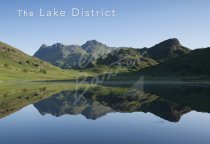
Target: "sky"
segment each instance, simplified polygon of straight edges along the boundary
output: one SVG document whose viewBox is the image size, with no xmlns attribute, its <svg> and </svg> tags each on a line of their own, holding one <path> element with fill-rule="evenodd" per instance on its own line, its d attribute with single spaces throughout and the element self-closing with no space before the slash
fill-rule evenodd
<svg viewBox="0 0 210 144">
<path fill-rule="evenodd" d="M 58 42 L 69 45 L 72 44 L 77 44 L 82 45 L 88 40 L 93 40 L 93 39 L 114 47 L 126 46 L 139 48 L 146 47 L 150 47 L 164 40 L 171 38 L 178 38 L 183 45 L 193 49 L 197 48 L 208 47 L 210 46 L 210 0 L 140 0 L 61 0 L 1 0 L 0 7 L 0 41 L 7 43 L 21 50 L 30 55 L 34 54 L 42 44 L 51 45 Z M 40 8 L 47 10 L 51 10 L 55 8 L 62 10 L 69 11 L 73 8 L 79 8 L 99 10 L 102 9 L 113 9 L 117 12 L 115 17 L 73 17 L 69 16 L 63 17 L 41 17 L 37 16 L 31 17 L 19 17 L 17 10 L 22 9 L 30 11 L 39 11 Z"/>
</svg>

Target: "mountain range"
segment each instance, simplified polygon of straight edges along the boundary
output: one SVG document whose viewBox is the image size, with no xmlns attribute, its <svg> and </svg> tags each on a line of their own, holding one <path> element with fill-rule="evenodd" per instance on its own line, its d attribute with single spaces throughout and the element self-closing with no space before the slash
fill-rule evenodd
<svg viewBox="0 0 210 144">
<path fill-rule="evenodd" d="M 131 67 L 139 68 L 143 68 L 148 66 L 152 66 L 164 61 L 172 59 L 189 53 L 191 49 L 182 46 L 178 40 L 179 39 L 169 39 L 158 44 L 150 48 L 144 48 L 118 47 L 110 47 L 95 40 L 88 41 L 81 46 L 77 45 L 65 45 L 58 43 L 51 46 L 42 45 L 39 49 L 34 55 L 36 57 L 49 62 L 53 64 L 62 68 L 86 68 L 98 64 L 112 66 L 120 62 L 121 66 L 127 66 L 127 63 L 132 63 Z"/>
<path fill-rule="evenodd" d="M 42 45 L 39 49 L 33 56 L 49 62 L 56 66 L 63 68 L 69 69 L 70 68 L 75 68 L 86 67 L 85 63 L 86 64 L 87 62 L 89 67 L 91 65 L 89 64 L 94 64 L 97 59 L 109 53 L 114 49 L 94 40 L 91 40 L 93 41 L 88 41 L 84 44 L 82 46 L 76 45 L 64 45 L 60 43 L 52 44 L 54 45 L 50 46 Z"/>
<path fill-rule="evenodd" d="M 158 44 L 150 48 L 143 48 L 121 47 L 110 47 L 95 40 L 88 41 L 81 46 L 77 45 L 65 45 L 58 43 L 51 46 L 42 45 L 39 49 L 33 56 L 49 62 L 55 65 L 65 69 L 74 68 L 81 68 L 79 69 L 93 67 L 97 65 L 104 65 L 113 67 L 118 65 L 131 68 L 140 69 L 147 67 L 153 66 L 159 63 L 165 62 L 165 61 L 173 59 L 183 55 L 189 54 L 191 50 L 181 45 L 178 39 L 174 38 L 173 39 L 169 39 Z"/>
<path fill-rule="evenodd" d="M 171 38 L 155 45 L 149 48 L 145 47 L 143 48 L 121 47 L 110 47 L 95 40 L 88 41 L 81 46 L 77 45 L 71 45 L 55 44 L 51 46 L 47 46 L 45 45 L 41 46 L 39 50 L 34 54 L 34 56 L 43 60 L 51 63 L 56 66 L 66 69 L 84 69 L 95 68 L 99 66 L 114 67 L 123 67 L 129 70 L 141 71 L 147 74 L 157 75 L 160 74 L 170 74 L 175 73 L 179 75 L 188 75 L 186 74 L 198 75 L 200 74 L 209 75 L 209 61 L 210 61 L 208 57 L 210 48 L 192 50 L 182 45 L 177 38 Z"/>
<path fill-rule="evenodd" d="M 52 46 L 42 45 L 34 55 L 35 56 L 30 56 L 19 50 L 9 45 L 2 42 L 0 44 L 0 69 L 2 72 L 0 78 L 4 79 L 5 77 L 10 78 L 12 74 L 15 77 L 14 73 L 25 73 L 29 72 L 39 74 L 40 79 L 46 72 L 53 73 L 52 77 L 56 76 L 68 75 L 66 70 L 74 70 L 76 76 L 79 68 L 80 71 L 87 70 L 85 71 L 91 70 L 96 73 L 98 67 L 114 68 L 119 66 L 124 68 L 127 72 L 132 71 L 136 71 L 137 73 L 141 73 L 153 75 L 180 75 L 184 76 L 189 75 L 210 75 L 210 48 L 205 48 L 192 50 L 182 45 L 177 38 L 172 38 L 159 43 L 149 48 L 115 47 L 111 47 L 104 44 L 95 40 L 91 40 L 82 45 L 66 45 L 59 43 L 53 44 Z M 58 71 L 63 74 L 58 75 Z"/>
</svg>

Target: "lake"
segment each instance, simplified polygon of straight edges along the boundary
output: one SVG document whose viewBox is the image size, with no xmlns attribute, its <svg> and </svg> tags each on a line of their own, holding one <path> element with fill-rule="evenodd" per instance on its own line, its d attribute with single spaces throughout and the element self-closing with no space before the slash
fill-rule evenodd
<svg viewBox="0 0 210 144">
<path fill-rule="evenodd" d="M 184 144 L 188 143 L 195 144 L 210 144 L 210 139 L 209 135 L 210 131 L 210 83 L 140 83 L 123 85 L 119 84 L 109 84 L 93 85 L 81 84 L 77 86 L 73 83 L 56 83 L 41 83 L 26 82 L 21 84 L 13 83 L 5 84 L 0 86 L 0 138 L 1 144 L 20 144 L 24 143 L 33 144 L 44 144 L 48 143 L 53 144 L 67 144 L 71 143 L 75 144 L 92 143 L 111 144 L 120 143 L 125 144 L 129 143 L 136 144 L 142 143 L 147 144 L 161 144 L 165 143 L 176 144 Z"/>
</svg>

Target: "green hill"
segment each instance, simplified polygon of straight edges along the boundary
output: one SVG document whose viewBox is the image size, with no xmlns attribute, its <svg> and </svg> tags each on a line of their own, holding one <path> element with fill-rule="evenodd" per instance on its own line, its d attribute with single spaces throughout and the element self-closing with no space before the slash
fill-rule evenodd
<svg viewBox="0 0 210 144">
<path fill-rule="evenodd" d="M 58 79 L 68 79 L 75 78 L 75 77 L 78 73 L 78 71 L 70 70 L 66 71 L 62 70 L 59 68 L 54 66 L 47 62 L 45 62 L 37 58 L 30 56 L 15 48 L 9 45 L 2 42 L 0 42 L 0 81 L 3 80 L 31 80 L 37 80 Z"/>
<path fill-rule="evenodd" d="M 130 48 L 120 48 L 113 51 L 105 57 L 104 58 L 102 57 L 97 60 L 97 64 L 102 65 L 107 65 L 112 67 L 116 66 L 125 67 L 129 69 L 140 69 L 152 66 L 158 64 L 156 61 L 148 57 L 143 56 L 139 51 L 138 49 Z"/>
<path fill-rule="evenodd" d="M 142 71 L 146 74 L 157 75 L 178 75 L 182 76 L 197 75 L 199 76 L 204 75 L 210 75 L 210 46 L 209 48 L 197 49 L 190 52 L 189 54 L 181 56 L 171 60 L 166 61 L 156 66 L 148 68 Z"/>
<path fill-rule="evenodd" d="M 191 50 L 181 45 L 178 39 L 174 38 L 170 39 L 169 39 L 162 42 L 152 47 L 147 50 L 148 52 L 149 57 L 160 62 L 162 62 L 168 60 L 184 55 L 188 54 L 190 51 Z"/>
<path fill-rule="evenodd" d="M 4 43 L 0 42 L 0 61 L 1 65 L 0 66 L 1 68 L 5 68 L 19 70 L 24 70 L 24 69 L 28 71 L 32 71 L 44 69 L 48 70 L 53 69 L 59 69 L 55 67 L 48 63 L 38 59 L 30 56 L 15 48 L 11 46 Z"/>
</svg>

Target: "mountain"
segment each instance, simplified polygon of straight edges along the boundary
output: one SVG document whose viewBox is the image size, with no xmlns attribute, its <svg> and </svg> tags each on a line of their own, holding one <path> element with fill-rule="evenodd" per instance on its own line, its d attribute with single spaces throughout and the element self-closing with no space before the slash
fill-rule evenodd
<svg viewBox="0 0 210 144">
<path fill-rule="evenodd" d="M 191 50 L 181 45 L 178 39 L 174 38 L 173 39 L 169 39 L 162 42 L 150 48 L 140 48 L 142 49 L 136 48 L 130 48 L 124 47 L 118 48 L 113 51 L 105 57 L 102 57 L 98 59 L 97 64 L 107 65 L 109 66 L 114 64 L 117 65 L 124 66 L 130 68 L 142 69 L 148 67 L 150 67 L 169 60 L 185 55 L 189 54 Z"/>
<path fill-rule="evenodd" d="M 98 57 L 100 57 L 112 51 L 112 48 L 109 47 L 101 43 L 96 41 L 97 40 L 91 40 L 93 41 L 88 41 L 83 45 L 82 46 L 76 45 L 65 45 L 58 43 L 51 46 L 42 45 L 39 49 L 34 55 L 36 57 L 49 62 L 56 66 L 67 69 L 70 68 L 79 68 L 88 67 L 92 65 Z"/>
<path fill-rule="evenodd" d="M 158 64 L 156 61 L 148 57 L 143 56 L 139 50 L 140 49 L 128 48 L 120 48 L 113 50 L 109 55 L 108 53 L 106 57 L 102 57 L 97 60 L 97 64 L 102 65 L 107 65 L 112 67 L 117 66 L 123 66 L 129 68 L 143 68 L 151 66 Z"/>
<path fill-rule="evenodd" d="M 159 75 L 180 75 L 184 76 L 195 75 L 200 75 L 198 76 L 205 75 L 210 75 L 210 47 L 208 48 L 198 49 L 190 51 L 189 54 L 178 57 L 164 62 L 160 64 L 153 67 L 148 68 L 142 71 L 146 74 Z"/>
<path fill-rule="evenodd" d="M 157 60 L 161 62 L 164 61 L 178 57 L 184 55 L 188 54 L 190 51 L 191 50 L 181 45 L 178 39 L 174 38 L 171 39 L 169 39 L 162 42 L 148 49 L 147 50 L 149 57 L 155 60 Z"/>
<path fill-rule="evenodd" d="M 47 61 L 56 66 L 63 68 L 79 67 L 80 62 L 83 63 L 86 58 L 87 60 L 88 55 L 80 46 L 76 45 L 65 45 L 58 43 L 54 44 L 52 46 L 42 45 L 39 49 L 34 55 L 36 57 L 41 59 L 45 61 Z"/>
<path fill-rule="evenodd" d="M 106 45 L 95 40 L 88 41 L 81 46 L 75 45 L 71 45 L 55 44 L 51 46 L 42 45 L 40 48 L 34 55 L 36 57 L 49 62 L 53 64 L 62 68 L 86 68 L 93 67 L 97 65 L 104 65 L 108 66 L 113 65 L 120 65 L 124 67 L 128 66 L 128 68 L 143 69 L 141 68 L 149 67 L 168 60 L 173 59 L 180 56 L 188 54 L 191 50 L 181 45 L 178 39 L 174 38 L 173 39 L 169 39 L 162 42 L 150 48 L 142 48 L 142 49 L 126 47 L 113 48 Z"/>
<path fill-rule="evenodd" d="M 95 40 L 90 40 L 92 41 L 87 41 L 86 43 L 81 46 L 87 53 L 91 54 L 91 56 L 95 59 L 96 59 L 105 55 L 111 52 L 114 48 L 109 47 L 106 45 Z"/>
</svg>

